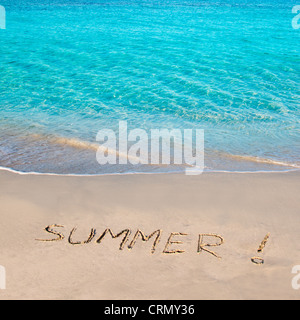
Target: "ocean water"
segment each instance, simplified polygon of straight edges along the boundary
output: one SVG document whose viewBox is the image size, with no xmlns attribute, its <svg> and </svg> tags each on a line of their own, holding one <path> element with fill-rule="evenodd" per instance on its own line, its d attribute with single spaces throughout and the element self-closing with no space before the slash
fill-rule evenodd
<svg viewBox="0 0 300 320">
<path fill-rule="evenodd" d="M 92 174 L 138 172 L 162 172 L 183 169 L 172 166 L 100 166 L 96 161 L 96 133 L 104 128 L 117 129 L 120 120 L 127 120 L 129 128 L 205 129 L 205 163 L 207 171 L 269 171 L 294 170 L 300 168 L 300 30 L 292 29 L 292 8 L 300 2 L 287 0 L 100 0 L 0 0 L 0 4 L 6 8 L 7 28 L 0 31 L 0 166 L 20 171 L 65 174 Z"/>
</svg>

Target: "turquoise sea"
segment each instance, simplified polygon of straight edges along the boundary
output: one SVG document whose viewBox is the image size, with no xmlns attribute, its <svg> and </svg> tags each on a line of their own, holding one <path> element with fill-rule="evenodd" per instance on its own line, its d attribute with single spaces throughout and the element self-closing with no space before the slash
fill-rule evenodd
<svg viewBox="0 0 300 320">
<path fill-rule="evenodd" d="M 101 167 L 96 161 L 95 145 L 97 132 L 104 128 L 117 128 L 120 120 L 127 120 L 129 127 L 148 130 L 152 128 L 205 129 L 205 162 L 207 171 L 269 171 L 296 170 L 300 168 L 300 31 L 292 28 L 292 7 L 300 4 L 297 0 L 71 0 L 0 0 L 0 4 L 6 8 L 6 30 L 0 30 L 0 166 L 26 172 L 89 174 L 138 172 L 160 172 L 181 169 L 163 166 L 123 166 Z"/>
</svg>

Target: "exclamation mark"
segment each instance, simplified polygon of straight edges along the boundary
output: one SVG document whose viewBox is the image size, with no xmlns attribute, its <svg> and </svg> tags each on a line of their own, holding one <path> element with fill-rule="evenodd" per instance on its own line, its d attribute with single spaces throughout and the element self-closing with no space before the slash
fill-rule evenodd
<svg viewBox="0 0 300 320">
<path fill-rule="evenodd" d="M 259 253 L 263 253 L 265 247 L 270 237 L 270 233 L 268 233 L 265 237 L 261 244 L 260 245 L 257 251 Z M 256 264 L 260 265 L 264 264 L 264 259 L 260 257 L 252 257 L 251 260 L 254 264 Z"/>
</svg>

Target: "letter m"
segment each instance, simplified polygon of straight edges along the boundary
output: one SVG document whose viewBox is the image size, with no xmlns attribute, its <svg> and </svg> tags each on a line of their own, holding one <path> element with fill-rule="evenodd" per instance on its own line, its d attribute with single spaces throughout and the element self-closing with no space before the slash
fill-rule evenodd
<svg viewBox="0 0 300 320">
<path fill-rule="evenodd" d="M 0 5 L 0 29 L 6 29 L 6 11 L 4 7 Z"/>
<path fill-rule="evenodd" d="M 96 242 L 100 244 L 107 234 L 110 234 L 113 239 L 115 239 L 123 235 L 124 235 L 123 239 L 120 245 L 120 250 L 124 250 L 123 249 L 131 233 L 131 230 L 127 229 L 124 230 L 119 233 L 120 234 L 115 235 L 111 230 L 112 229 L 106 229 L 100 237 Z"/>
<path fill-rule="evenodd" d="M 157 244 L 158 244 L 161 238 L 161 236 L 162 230 L 158 230 L 154 232 L 149 236 L 147 236 L 140 230 L 138 230 L 135 235 L 132 241 L 128 247 L 130 249 L 132 249 L 134 246 L 140 234 L 142 241 L 146 242 L 148 241 L 157 234 L 153 245 L 152 248 L 151 252 L 152 254 L 155 252 Z"/>
</svg>

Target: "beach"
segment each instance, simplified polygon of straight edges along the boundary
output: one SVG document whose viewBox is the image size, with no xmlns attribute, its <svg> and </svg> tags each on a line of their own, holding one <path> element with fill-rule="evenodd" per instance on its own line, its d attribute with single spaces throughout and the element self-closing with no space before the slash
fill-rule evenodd
<svg viewBox="0 0 300 320">
<path fill-rule="evenodd" d="M 292 268 L 300 263 L 299 172 L 281 173 L 206 173 L 200 176 L 186 176 L 182 174 L 87 176 L 23 175 L 7 171 L 0 171 L 1 189 L 0 197 L 1 207 L 0 235 L 1 251 L 0 263 L 6 270 L 6 290 L 0 290 L 0 299 L 122 299 L 126 300 L 149 299 L 196 299 L 299 299 L 300 292 L 292 288 Z M 104 230 L 110 230 L 115 237 L 123 231 L 130 231 L 112 239 L 110 232 L 104 234 Z M 142 235 L 151 236 L 147 241 L 142 241 Z"/>
<path fill-rule="evenodd" d="M 146 0 L 37 0 L 1 0 L 0 13 L 0 300 L 88 300 L 120 300 L 250 300 L 299 299 L 300 295 L 300 178 L 300 72 L 299 55 L 300 7 L 292 0 Z"/>
</svg>

